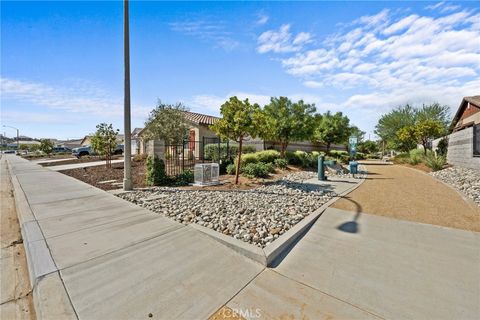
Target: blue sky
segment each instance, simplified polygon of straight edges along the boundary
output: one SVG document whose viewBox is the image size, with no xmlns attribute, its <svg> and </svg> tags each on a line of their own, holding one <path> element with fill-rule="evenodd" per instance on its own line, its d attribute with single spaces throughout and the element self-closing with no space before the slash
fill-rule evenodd
<svg viewBox="0 0 480 320">
<path fill-rule="evenodd" d="M 316 104 L 318 111 L 343 111 L 362 130 L 372 133 L 379 116 L 396 106 L 407 103 L 419 104 L 437 102 L 451 106 L 453 113 L 464 96 L 480 94 L 480 12 L 477 2 L 185 2 L 148 2 L 132 1 L 130 9 L 131 33 L 131 57 L 132 127 L 141 127 L 158 98 L 165 102 L 184 102 L 192 111 L 218 115 L 220 105 L 232 94 L 266 105 L 270 96 L 284 95 Z M 1 91 L 2 123 L 20 128 L 22 134 L 38 137 L 75 138 L 93 132 L 99 122 L 110 122 L 122 130 L 123 72 L 122 1 L 47 2 L 1 1 Z M 8 135 L 13 136 L 13 129 L 2 128 Z"/>
</svg>

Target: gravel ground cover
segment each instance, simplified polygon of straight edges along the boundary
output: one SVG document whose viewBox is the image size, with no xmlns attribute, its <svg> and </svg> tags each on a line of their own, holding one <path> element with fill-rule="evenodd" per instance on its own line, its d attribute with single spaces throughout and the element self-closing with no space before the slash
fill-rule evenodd
<svg viewBox="0 0 480 320">
<path fill-rule="evenodd" d="M 476 204 L 480 206 L 480 170 L 471 169 L 458 167 L 451 167 L 440 171 L 429 173 L 438 179 L 452 186 L 461 192 L 467 197 L 473 200 Z"/>
<path fill-rule="evenodd" d="M 132 192 L 118 194 L 118 196 L 155 212 L 171 218 L 184 224 L 195 223 L 263 248 L 336 195 L 327 187 L 303 182 L 317 175 L 313 172 L 297 172 L 288 175 L 279 180 L 254 189 L 221 191 L 209 190 L 182 190 L 177 188 L 163 187 L 148 188 Z"/>
</svg>

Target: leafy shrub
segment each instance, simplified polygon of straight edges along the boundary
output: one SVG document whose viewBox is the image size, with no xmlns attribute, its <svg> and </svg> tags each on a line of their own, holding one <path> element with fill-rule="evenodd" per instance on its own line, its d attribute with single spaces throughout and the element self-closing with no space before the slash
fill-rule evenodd
<svg viewBox="0 0 480 320">
<path fill-rule="evenodd" d="M 366 158 L 365 154 L 361 152 L 357 152 L 356 155 L 356 159 L 358 160 L 362 160 L 366 159 Z"/>
<path fill-rule="evenodd" d="M 258 162 L 258 158 L 256 153 L 246 153 L 248 154 L 243 154 L 241 158 L 241 164 L 242 166 L 246 165 L 250 163 L 256 163 Z M 236 158 L 235 162 L 235 164 L 237 160 Z"/>
<path fill-rule="evenodd" d="M 437 156 L 432 153 L 429 154 L 428 153 L 425 159 L 425 165 L 430 168 L 434 171 L 437 171 L 443 169 L 443 168 L 446 163 L 446 158 L 443 156 L 437 155 L 439 156 Z"/>
<path fill-rule="evenodd" d="M 263 150 L 265 151 L 256 152 L 255 154 L 257 158 L 258 162 L 269 163 L 274 163 L 275 160 L 279 158 L 280 158 L 280 154 L 278 151 L 274 150 Z"/>
<path fill-rule="evenodd" d="M 296 152 L 287 151 L 285 154 L 286 159 L 289 164 L 294 165 L 302 165 L 303 161 L 302 159 L 304 156 L 304 152 L 302 151 L 294 151 Z"/>
<path fill-rule="evenodd" d="M 157 186 L 164 185 L 168 184 L 169 180 L 166 174 L 165 170 L 165 166 L 164 162 L 156 156 L 148 156 L 146 163 L 146 184 L 150 186 Z"/>
<path fill-rule="evenodd" d="M 226 165 L 226 173 L 230 175 L 231 175 L 235 174 L 236 168 L 234 164 L 233 163 Z"/>
<path fill-rule="evenodd" d="M 181 173 L 175 176 L 174 180 L 174 184 L 177 186 L 184 186 L 189 185 L 189 184 L 194 182 L 194 175 L 193 171 L 189 170 L 186 170 Z"/>
<path fill-rule="evenodd" d="M 288 163 L 286 159 L 280 158 L 279 159 L 275 159 L 274 163 L 276 167 L 281 168 L 279 169 L 283 169 L 287 168 Z"/>
<path fill-rule="evenodd" d="M 214 143 L 205 145 L 204 150 L 205 159 L 211 160 L 217 162 L 221 160 L 230 162 L 234 159 L 238 152 L 238 145 L 233 145 L 225 143 Z M 256 150 L 254 146 L 250 146 L 242 146 L 242 154 L 255 152 Z"/>
<path fill-rule="evenodd" d="M 263 178 L 268 177 L 269 173 L 272 171 L 273 165 L 260 162 L 256 163 L 249 163 L 242 167 L 242 174 L 249 178 Z"/>
<path fill-rule="evenodd" d="M 409 152 L 409 158 L 408 163 L 412 165 L 416 165 L 424 160 L 424 151 L 420 149 L 414 149 Z"/>
<path fill-rule="evenodd" d="M 447 155 L 448 147 L 448 137 L 445 137 L 441 139 L 438 144 L 437 147 L 436 151 L 438 155 L 442 156 L 446 156 Z"/>
<path fill-rule="evenodd" d="M 402 164 L 409 163 L 410 155 L 409 153 L 400 153 L 393 158 L 393 162 L 396 164 Z"/>
<path fill-rule="evenodd" d="M 336 150 L 331 150 L 330 149 L 329 154 L 332 156 L 336 158 L 340 158 L 342 156 L 346 156 L 344 155 L 348 156 L 350 154 L 346 151 Z"/>
</svg>

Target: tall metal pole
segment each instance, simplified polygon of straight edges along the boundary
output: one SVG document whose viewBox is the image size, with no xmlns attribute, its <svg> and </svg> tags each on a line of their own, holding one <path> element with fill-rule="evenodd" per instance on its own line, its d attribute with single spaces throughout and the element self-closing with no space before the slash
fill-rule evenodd
<svg viewBox="0 0 480 320">
<path fill-rule="evenodd" d="M 132 190 L 131 169 L 131 129 L 130 94 L 130 76 L 129 41 L 129 5 L 128 0 L 124 0 L 124 138 L 124 173 L 123 188 L 125 191 Z"/>
</svg>

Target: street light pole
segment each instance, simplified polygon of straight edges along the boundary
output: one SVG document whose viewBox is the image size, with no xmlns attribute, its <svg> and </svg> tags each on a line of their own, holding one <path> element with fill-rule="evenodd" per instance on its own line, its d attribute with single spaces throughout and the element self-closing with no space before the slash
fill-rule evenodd
<svg viewBox="0 0 480 320">
<path fill-rule="evenodd" d="M 130 94 L 130 76 L 129 41 L 129 4 L 128 0 L 124 0 L 124 135 L 124 173 L 123 188 L 125 191 L 132 190 L 131 169 L 131 127 Z"/>
<path fill-rule="evenodd" d="M 3 127 L 8 127 L 16 130 L 17 136 L 17 151 L 19 148 L 19 129 L 15 127 L 6 125 L 3 125 Z"/>
</svg>

